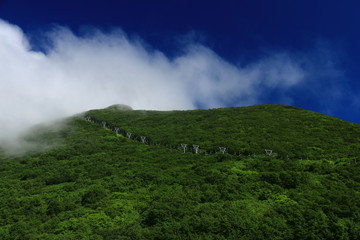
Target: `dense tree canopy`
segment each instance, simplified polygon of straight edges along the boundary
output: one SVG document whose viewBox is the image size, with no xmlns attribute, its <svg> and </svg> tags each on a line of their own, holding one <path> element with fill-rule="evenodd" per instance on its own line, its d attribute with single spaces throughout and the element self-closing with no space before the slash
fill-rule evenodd
<svg viewBox="0 0 360 240">
<path fill-rule="evenodd" d="M 57 144 L 53 149 L 40 152 L 32 152 L 24 156 L 7 157 L 0 154 L 0 239 L 335 239 L 360 239 L 360 189 L 359 164 L 356 160 L 359 150 L 360 126 L 315 113 L 286 106 L 261 105 L 254 107 L 171 112 L 137 111 L 113 109 L 96 110 L 85 113 L 93 122 L 88 121 L 81 117 L 68 118 L 64 127 L 54 129 L 49 127 L 28 136 L 27 141 Z M 190 150 L 192 143 L 200 145 L 199 155 Z M 179 143 L 187 143 L 190 147 L 184 154 Z M 264 148 L 274 150 L 271 157 L 264 154 Z M 227 154 L 219 153 L 219 146 L 227 147 Z M 146 136 L 146 143 L 142 143 L 140 136 Z M 114 127 L 119 127 L 119 134 L 114 133 Z M 131 139 L 126 137 L 128 132 L 132 133 Z M 107 128 L 100 126 L 105 120 Z"/>
</svg>

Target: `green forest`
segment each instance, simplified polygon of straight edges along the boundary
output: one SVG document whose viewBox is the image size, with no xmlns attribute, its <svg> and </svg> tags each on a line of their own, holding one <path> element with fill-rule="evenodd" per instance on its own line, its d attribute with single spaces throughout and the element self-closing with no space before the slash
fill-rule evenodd
<svg viewBox="0 0 360 240">
<path fill-rule="evenodd" d="M 87 239 L 91 240 L 112 239 L 328 239 L 360 239 L 360 144 L 360 125 L 344 121 L 318 113 L 283 105 L 257 105 L 257 106 L 203 110 L 179 111 L 120 110 L 115 106 L 104 109 L 92 110 L 63 120 L 62 127 L 38 126 L 24 138 L 29 143 L 53 147 L 30 151 L 25 155 L 7 155 L 4 146 L 0 153 L 0 239 Z M 199 145 L 197 154 L 192 145 Z M 272 150 L 272 154 L 266 154 L 265 149 Z M 222 154 L 219 147 L 227 148 Z M 180 144 L 187 144 L 185 151 Z"/>
</svg>

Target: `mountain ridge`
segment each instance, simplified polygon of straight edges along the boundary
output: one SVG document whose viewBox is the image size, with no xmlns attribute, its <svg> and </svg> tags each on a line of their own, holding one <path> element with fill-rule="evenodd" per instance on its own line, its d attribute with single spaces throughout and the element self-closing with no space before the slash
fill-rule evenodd
<svg viewBox="0 0 360 240">
<path fill-rule="evenodd" d="M 206 110 L 172 111 L 154 111 L 134 110 L 130 112 L 118 112 L 106 109 L 102 110 L 91 110 L 86 114 L 99 121 L 107 121 L 108 126 L 115 127 L 115 125 L 122 126 L 123 132 L 130 132 L 138 139 L 140 135 L 144 135 L 156 142 L 166 145 L 178 146 L 182 143 L 196 144 L 213 152 L 217 151 L 218 147 L 227 147 L 228 152 L 244 154 L 258 154 L 263 153 L 265 149 L 272 149 L 283 157 L 289 156 L 299 158 L 328 157 L 343 148 L 337 155 L 351 153 L 355 158 L 359 153 L 360 146 L 352 136 L 360 136 L 360 125 L 348 122 L 322 114 L 286 105 L 255 105 L 257 106 L 234 108 L 222 108 Z M 325 149 L 317 149 L 323 142 L 327 144 Z M 259 142 L 259 144 L 255 144 L 248 141 Z M 212 124 L 205 123 L 210 119 Z M 283 151 L 284 146 L 289 149 Z M 215 128 L 214 133 L 210 132 Z M 177 124 L 181 127 L 173 126 Z M 332 141 L 332 137 L 337 138 Z"/>
</svg>

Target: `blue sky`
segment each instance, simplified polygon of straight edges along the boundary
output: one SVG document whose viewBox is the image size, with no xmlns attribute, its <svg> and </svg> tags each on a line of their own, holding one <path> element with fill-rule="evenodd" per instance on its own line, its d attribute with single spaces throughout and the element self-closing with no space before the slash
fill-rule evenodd
<svg viewBox="0 0 360 240">
<path fill-rule="evenodd" d="M 359 1 L 347 1 L 323 0 L 319 1 L 301 0 L 291 1 L 287 0 L 209 1 L 147 1 L 125 0 L 89 1 L 0 0 L 0 19 L 13 27 L 21 29 L 23 37 L 28 41 L 32 52 L 43 52 L 50 57 L 77 44 L 92 42 L 88 49 L 103 43 L 108 46 L 113 39 L 125 37 L 128 45 L 138 47 L 151 66 L 168 70 L 149 74 L 153 77 L 167 73 L 183 79 L 197 90 L 192 90 L 180 84 L 161 91 L 167 91 L 173 96 L 172 88 L 190 92 L 190 104 L 180 96 L 173 101 L 178 102 L 183 101 L 183 105 L 174 105 L 174 108 L 203 108 L 270 103 L 279 103 L 288 104 L 323 113 L 360 124 L 359 97 L 360 84 L 358 80 L 360 76 L 360 28 Z M 125 103 L 145 108 L 147 106 L 134 100 Z M 136 60 L 128 69 L 144 66 Z M 105 56 L 103 62 L 114 58 L 102 52 Z M 85 61 L 79 68 L 87 69 Z M 61 43 L 57 43 L 59 37 L 65 40 Z M 55 59 L 61 58 L 65 55 L 58 55 Z M 161 81 L 161 86 L 169 83 Z M 168 109 L 172 106 L 158 107 Z M 125 88 L 131 88 L 123 82 Z M 81 56 L 88 56 L 84 51 Z M 198 68 L 194 66 L 202 62 Z M 243 81 L 239 85 L 236 81 Z M 157 60 L 153 63 L 152 57 Z"/>
</svg>

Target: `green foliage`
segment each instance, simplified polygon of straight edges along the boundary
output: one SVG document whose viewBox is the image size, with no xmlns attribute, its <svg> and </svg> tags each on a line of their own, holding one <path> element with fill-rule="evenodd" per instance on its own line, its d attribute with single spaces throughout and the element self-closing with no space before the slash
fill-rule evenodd
<svg viewBox="0 0 360 240">
<path fill-rule="evenodd" d="M 203 151 L 218 152 L 220 147 L 226 147 L 229 153 L 240 153 L 244 155 L 255 154 L 263 154 L 265 149 L 272 149 L 279 158 L 319 159 L 334 159 L 357 157 L 360 153 L 360 126 L 321 114 L 289 106 L 279 105 L 259 105 L 250 107 L 203 110 L 162 112 L 158 111 L 120 111 L 112 109 L 94 110 L 86 114 L 97 121 L 106 121 L 109 126 L 118 127 L 127 132 L 131 132 L 137 139 L 140 135 L 147 136 L 152 142 L 179 147 L 181 143 L 198 144 Z"/>
<path fill-rule="evenodd" d="M 119 127 L 123 132 L 132 132 L 135 142 L 98 125 L 76 117 L 69 120 L 55 130 L 48 128 L 28 137 L 33 142 L 62 142 L 48 151 L 10 159 L 1 154 L 0 169 L 0 239 L 335 239 L 360 239 L 360 162 L 354 161 L 359 151 L 359 126 L 322 115 L 287 106 L 262 105 L 253 107 L 207 110 L 165 112 L 118 110 L 114 108 L 92 111 L 86 114 L 99 121 L 105 121 L 112 127 Z M 201 154 L 184 153 L 177 147 L 182 143 L 200 144 Z M 264 149 L 273 149 L 275 154 L 270 157 L 264 155 Z M 149 140 L 148 144 L 141 143 L 138 138 L 143 135 Z M 227 154 L 219 154 L 219 146 L 227 147 Z"/>
</svg>

